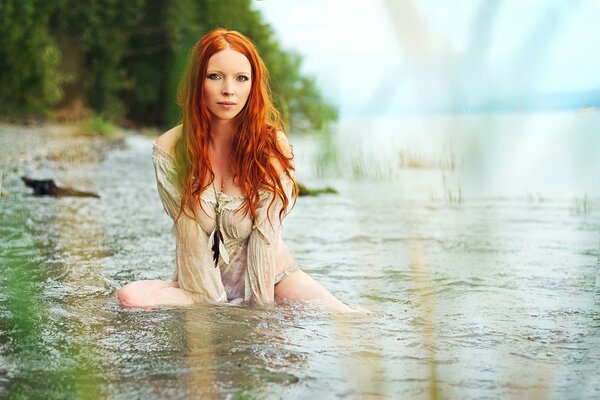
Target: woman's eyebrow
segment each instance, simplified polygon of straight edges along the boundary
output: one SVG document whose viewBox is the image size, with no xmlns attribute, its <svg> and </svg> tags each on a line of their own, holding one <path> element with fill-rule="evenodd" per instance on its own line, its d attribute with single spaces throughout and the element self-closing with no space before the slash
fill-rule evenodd
<svg viewBox="0 0 600 400">
<path fill-rule="evenodd" d="M 216 73 L 226 74 L 223 71 L 215 69 L 207 69 L 207 73 L 210 72 L 218 72 Z M 252 72 L 248 71 L 241 71 L 236 73 L 233 75 L 245 74 L 249 74 Z"/>
</svg>

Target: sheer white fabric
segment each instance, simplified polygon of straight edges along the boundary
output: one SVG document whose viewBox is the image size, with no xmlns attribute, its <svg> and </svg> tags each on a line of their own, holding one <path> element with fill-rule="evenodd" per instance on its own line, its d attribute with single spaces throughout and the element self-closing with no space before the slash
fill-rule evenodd
<svg viewBox="0 0 600 400">
<path fill-rule="evenodd" d="M 182 213 L 174 226 L 176 242 L 176 264 L 172 281 L 177 281 L 180 287 L 190 293 L 196 302 L 224 302 L 240 298 L 249 303 L 262 304 L 271 303 L 274 299 L 274 286 L 284 277 L 299 267 L 290 254 L 281 238 L 281 224 L 278 213 L 282 206 L 281 200 L 276 196 L 273 206 L 269 207 L 273 194 L 261 191 L 256 220 L 238 210 L 243 203 L 244 198 L 240 196 L 229 196 L 224 193 L 220 194 L 219 202 L 223 209 L 220 222 L 225 246 L 230 258 L 227 264 L 221 257 L 215 269 L 209 238 L 216 226 L 214 207 L 216 203 L 216 193 L 208 188 L 201 196 L 202 207 L 197 210 L 197 221 Z M 158 192 L 165 211 L 174 221 L 179 213 L 181 195 L 176 182 L 175 162 L 168 152 L 153 144 L 153 162 L 155 170 Z M 288 199 L 292 199 L 293 182 L 283 173 L 281 178 Z"/>
</svg>

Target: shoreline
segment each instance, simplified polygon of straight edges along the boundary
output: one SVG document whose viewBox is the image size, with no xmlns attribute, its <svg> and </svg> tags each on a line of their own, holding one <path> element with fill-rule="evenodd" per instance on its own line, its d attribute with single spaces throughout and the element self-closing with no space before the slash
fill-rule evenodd
<svg viewBox="0 0 600 400">
<path fill-rule="evenodd" d="M 0 122 L 0 198 L 11 197 L 12 192 L 20 192 L 25 187 L 21 180 L 21 176 L 29 176 L 33 178 L 61 180 L 63 176 L 68 178 L 69 170 L 76 169 L 79 164 L 101 163 L 111 151 L 125 146 L 125 139 L 136 132 L 118 127 L 118 137 L 109 137 L 98 135 L 87 135 L 78 133 L 79 124 L 53 123 L 45 122 L 28 125 Z"/>
</svg>

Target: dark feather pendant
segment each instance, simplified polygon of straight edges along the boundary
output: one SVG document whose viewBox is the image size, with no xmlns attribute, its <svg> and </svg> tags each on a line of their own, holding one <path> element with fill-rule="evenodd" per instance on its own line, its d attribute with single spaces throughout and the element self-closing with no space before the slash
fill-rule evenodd
<svg viewBox="0 0 600 400">
<path fill-rule="evenodd" d="M 213 260 L 215 264 L 215 269 L 218 265 L 218 264 L 220 253 L 220 243 L 222 240 L 219 228 L 217 226 L 215 229 L 213 240 L 212 248 L 211 248 L 213 252 Z"/>
</svg>

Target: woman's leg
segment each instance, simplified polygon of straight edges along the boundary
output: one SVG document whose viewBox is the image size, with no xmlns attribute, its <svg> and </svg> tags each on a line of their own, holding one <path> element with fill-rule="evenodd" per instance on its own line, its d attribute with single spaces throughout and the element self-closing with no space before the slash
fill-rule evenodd
<svg viewBox="0 0 600 400">
<path fill-rule="evenodd" d="M 130 307 L 141 308 L 163 306 L 188 306 L 194 303 L 191 297 L 183 290 L 179 288 L 177 282 L 164 281 L 160 280 L 143 280 L 131 282 L 127 284 L 117 291 L 117 296 L 122 307 Z"/>
<path fill-rule="evenodd" d="M 317 300 L 333 310 L 346 312 L 355 311 L 333 296 L 328 290 L 315 280 L 301 270 L 298 270 L 287 277 L 275 286 L 275 296 L 276 300 L 300 301 L 312 301 Z"/>
</svg>

